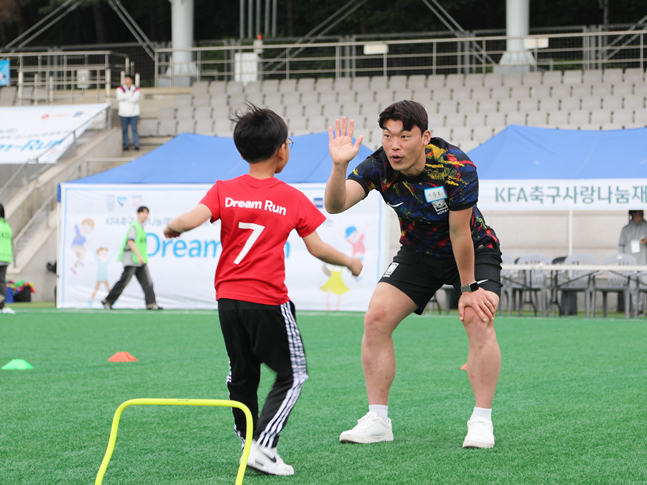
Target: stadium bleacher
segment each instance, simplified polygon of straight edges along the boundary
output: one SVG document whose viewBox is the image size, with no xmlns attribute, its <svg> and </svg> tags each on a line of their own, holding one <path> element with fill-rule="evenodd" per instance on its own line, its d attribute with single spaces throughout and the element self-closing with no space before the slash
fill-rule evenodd
<svg viewBox="0 0 647 485">
<path fill-rule="evenodd" d="M 345 115 L 355 119 L 357 133 L 365 135 L 365 142 L 374 148 L 380 144 L 379 130 L 375 121 L 381 109 L 398 99 L 413 99 L 425 105 L 429 113 L 431 134 L 449 139 L 467 151 L 479 145 L 510 124 L 567 129 L 599 130 L 644 127 L 647 123 L 645 72 L 640 69 L 609 69 L 605 71 L 591 70 L 556 71 L 501 74 L 464 74 L 341 78 L 311 78 L 256 81 L 247 83 L 218 81 L 193 83 L 190 94 L 177 95 L 174 108 L 161 108 L 156 119 L 142 119 L 140 130 L 141 136 L 172 136 L 181 132 L 191 132 L 232 137 L 231 112 L 241 108 L 247 102 L 270 108 L 287 119 L 291 136 L 323 131 L 339 116 Z M 6 88 L 0 91 L 0 104 L 16 103 L 16 89 Z"/>
</svg>

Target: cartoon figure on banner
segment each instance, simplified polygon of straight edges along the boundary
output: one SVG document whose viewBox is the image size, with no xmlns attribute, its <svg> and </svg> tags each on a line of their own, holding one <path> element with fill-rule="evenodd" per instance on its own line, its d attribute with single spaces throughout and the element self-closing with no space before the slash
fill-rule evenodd
<svg viewBox="0 0 647 485">
<path fill-rule="evenodd" d="M 94 259 L 97 266 L 97 282 L 89 304 L 92 305 L 92 299 L 93 301 L 101 285 L 104 284 L 108 292 L 110 292 L 111 288 L 108 281 L 108 265 L 117 253 L 113 252 L 109 257 L 109 250 L 104 247 L 100 247 L 94 254 L 93 252 Z"/>
<path fill-rule="evenodd" d="M 345 232 L 345 238 L 347 242 L 351 245 L 352 249 L 351 256 L 359 259 L 363 261 L 366 252 L 365 243 L 364 245 L 365 234 L 359 232 L 355 226 L 349 226 Z"/>
<path fill-rule="evenodd" d="M 366 248 L 364 242 L 365 237 L 364 230 L 361 232 L 354 226 L 350 226 L 346 228 L 345 234 L 345 238 L 347 242 L 351 245 L 351 257 L 360 259 L 363 263 L 366 252 Z M 362 275 L 355 280 L 357 281 L 361 281 Z"/>
<path fill-rule="evenodd" d="M 341 308 L 341 296 L 349 291 L 348 287 L 345 283 L 342 277 L 343 267 L 337 266 L 332 266 L 329 270 L 329 265 L 323 265 L 323 271 L 329 278 L 325 284 L 319 288 L 326 293 L 326 306 L 327 310 L 331 310 L 331 294 L 337 295 L 337 301 L 335 309 L 338 312 Z"/>
<path fill-rule="evenodd" d="M 90 235 L 94 229 L 95 224 L 93 220 L 88 217 L 81 222 L 80 227 L 76 223 L 74 227 L 75 231 L 75 236 L 71 244 L 71 248 L 77 258 L 74 264 L 71 268 L 72 273 L 76 275 L 78 266 L 84 266 L 83 260 L 87 251 L 87 243 Z"/>
</svg>

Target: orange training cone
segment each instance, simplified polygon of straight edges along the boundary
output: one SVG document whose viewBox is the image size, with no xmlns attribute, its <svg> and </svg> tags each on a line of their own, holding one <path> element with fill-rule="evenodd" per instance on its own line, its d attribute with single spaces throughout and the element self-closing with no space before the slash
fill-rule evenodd
<svg viewBox="0 0 647 485">
<path fill-rule="evenodd" d="M 127 352 L 118 352 L 108 359 L 108 361 L 113 362 L 128 362 L 137 361 L 137 360 L 134 356 Z"/>
<path fill-rule="evenodd" d="M 460 369 L 463 370 L 467 370 L 467 363 L 463 365 Z"/>
</svg>

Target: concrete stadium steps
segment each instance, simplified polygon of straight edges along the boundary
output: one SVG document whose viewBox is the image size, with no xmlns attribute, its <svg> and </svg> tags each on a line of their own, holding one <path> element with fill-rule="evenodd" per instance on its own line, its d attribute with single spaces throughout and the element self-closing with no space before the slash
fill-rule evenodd
<svg viewBox="0 0 647 485">
<path fill-rule="evenodd" d="M 646 83 L 644 72 L 639 69 L 609 69 L 605 71 L 559 71 L 501 74 L 488 73 L 484 76 L 480 74 L 418 75 L 407 76 L 270 80 L 247 83 L 218 81 L 196 83 L 190 88 L 143 89 L 142 114 L 139 133 L 145 138 L 164 140 L 184 131 L 209 135 L 232 136 L 231 112 L 244 108 L 246 102 L 273 109 L 286 119 L 291 135 L 323 131 L 343 114 L 356 119 L 356 133 L 365 135 L 365 142 L 372 148 L 379 146 L 380 138 L 372 133 L 379 130 L 374 120 L 382 109 L 396 100 L 413 99 L 422 103 L 428 110 L 435 134 L 460 144 L 467 150 L 487 140 L 485 133 L 498 133 L 502 127 L 512 124 L 569 129 L 619 129 L 647 126 Z"/>
</svg>

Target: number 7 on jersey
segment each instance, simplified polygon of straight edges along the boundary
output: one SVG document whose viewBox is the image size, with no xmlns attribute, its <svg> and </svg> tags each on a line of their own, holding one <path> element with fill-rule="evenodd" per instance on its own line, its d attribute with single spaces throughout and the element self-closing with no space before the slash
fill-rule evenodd
<svg viewBox="0 0 647 485">
<path fill-rule="evenodd" d="M 253 231 L 241 251 L 234 261 L 234 264 L 239 264 L 244 258 L 250 250 L 261 234 L 265 227 L 265 226 L 260 225 L 252 223 L 239 222 L 238 226 L 240 229 L 251 230 Z"/>
</svg>

